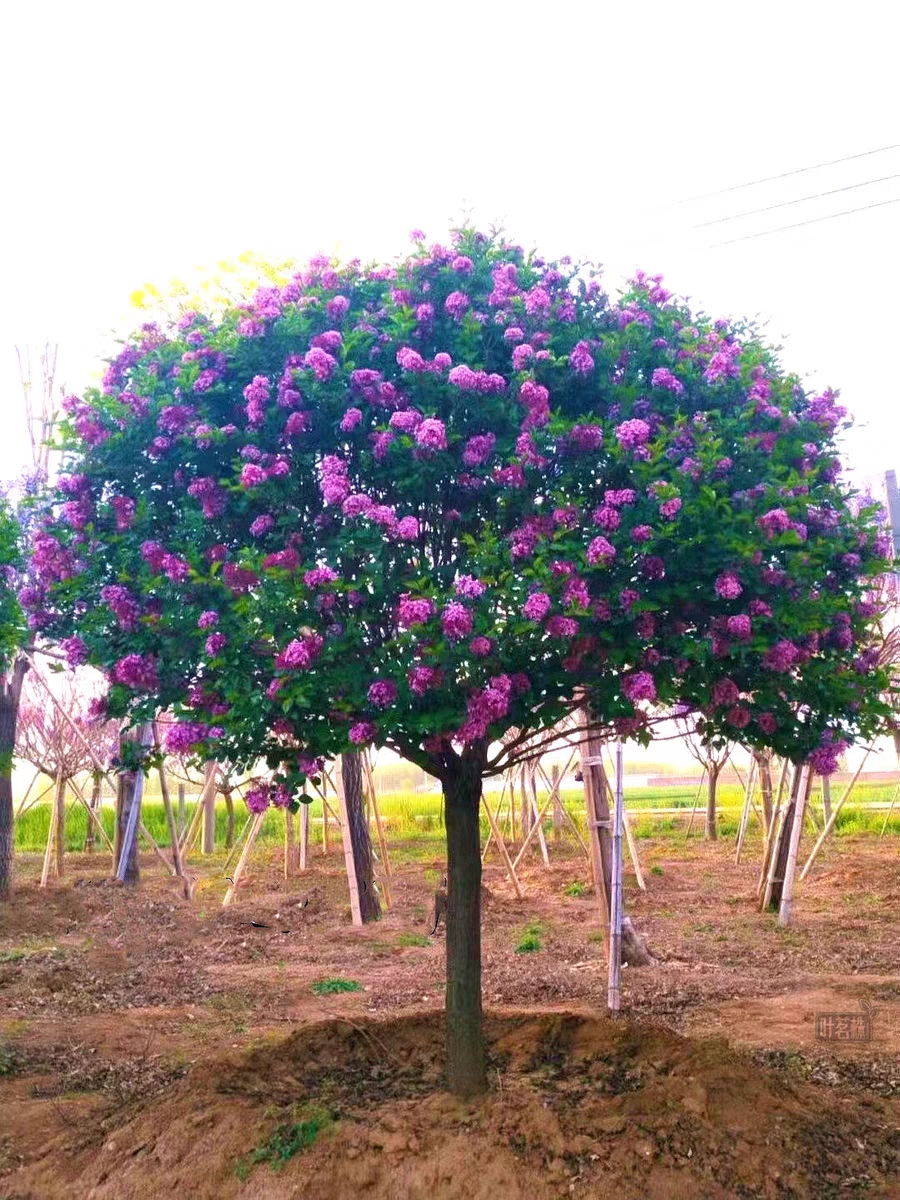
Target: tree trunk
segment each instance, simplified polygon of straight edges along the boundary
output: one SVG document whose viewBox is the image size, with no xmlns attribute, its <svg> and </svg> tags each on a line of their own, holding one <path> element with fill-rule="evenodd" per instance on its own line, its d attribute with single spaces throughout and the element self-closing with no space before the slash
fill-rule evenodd
<svg viewBox="0 0 900 1200">
<path fill-rule="evenodd" d="M 179 782 L 178 787 L 178 829 L 179 837 L 183 838 L 186 827 L 186 800 L 185 785 Z"/>
<path fill-rule="evenodd" d="M 447 1066 L 450 1092 L 462 1098 L 479 1095 L 487 1089 L 486 1060 L 483 1033 L 481 986 L 481 932 L 480 911 L 481 867 L 479 809 L 482 789 L 481 761 L 473 755 L 465 755 L 454 763 L 455 770 L 443 779 L 448 859 L 446 962 L 446 1010 Z"/>
<path fill-rule="evenodd" d="M 777 843 L 773 847 L 771 852 L 774 857 L 773 882 L 768 908 L 778 913 L 780 907 L 790 847 L 790 842 L 802 773 L 798 766 L 794 772 L 790 798 L 780 824 Z"/>
<path fill-rule="evenodd" d="M 17 705 L 7 693 L 6 685 L 2 685 L 0 693 L 0 901 L 8 899 L 11 885 L 14 849 L 14 821 L 12 771 L 16 731 Z"/>
<path fill-rule="evenodd" d="M 130 772 L 119 774 L 116 819 L 115 857 L 115 872 L 118 873 L 124 836 L 135 799 L 136 774 Z M 140 877 L 138 846 L 138 839 L 136 835 L 132 841 L 123 881 L 127 884 L 138 884 Z"/>
<path fill-rule="evenodd" d="M 720 766 L 708 766 L 707 801 L 705 832 L 705 839 L 710 840 L 716 840 L 717 836 L 716 806 L 717 790 L 717 784 L 720 770 Z"/>
<path fill-rule="evenodd" d="M 90 810 L 97 814 L 98 819 L 100 819 L 101 803 L 102 776 L 95 770 L 92 775 L 92 791 L 89 803 Z M 84 847 L 84 853 L 90 853 L 94 851 L 96 839 L 96 828 L 94 823 L 88 816 L 87 820 Z"/>
<path fill-rule="evenodd" d="M 825 775 L 821 779 L 822 787 L 823 807 L 824 815 L 826 822 L 831 818 L 832 809 L 831 800 L 831 795 L 830 776 Z"/>
<path fill-rule="evenodd" d="M 757 761 L 766 829 L 767 831 L 771 829 L 773 810 L 773 787 L 771 771 L 771 759 L 768 754 L 760 753 L 755 756 Z"/>
<path fill-rule="evenodd" d="M 56 785 L 54 802 L 56 809 L 56 820 L 54 853 L 55 861 L 55 872 L 57 879 L 62 878 L 64 867 L 65 841 L 65 805 L 67 789 L 67 780 L 60 774 Z"/>
<path fill-rule="evenodd" d="M 523 766 L 518 773 L 519 777 L 521 797 L 520 806 L 520 820 L 522 837 L 523 841 L 528 835 L 531 828 L 532 822 L 531 799 L 529 793 L 525 767 Z"/>
<path fill-rule="evenodd" d="M 16 727 L 22 686 L 29 664 L 27 659 L 21 657 L 16 660 L 8 679 L 0 678 L 0 901 L 7 900 L 11 887 L 14 852 L 14 817 L 12 776 L 16 736 Z"/>
<path fill-rule="evenodd" d="M 226 820 L 225 849 L 229 850 L 233 847 L 235 824 L 235 812 L 232 792 L 228 790 L 223 793 L 226 809 Z"/>
<path fill-rule="evenodd" d="M 366 818 L 362 778 L 362 764 L 360 754 L 355 751 L 344 753 L 341 758 L 341 775 L 353 854 L 353 859 L 359 894 L 360 909 L 363 923 L 378 919 L 381 915 L 378 897 L 374 887 L 374 876 L 372 850 Z"/>
</svg>

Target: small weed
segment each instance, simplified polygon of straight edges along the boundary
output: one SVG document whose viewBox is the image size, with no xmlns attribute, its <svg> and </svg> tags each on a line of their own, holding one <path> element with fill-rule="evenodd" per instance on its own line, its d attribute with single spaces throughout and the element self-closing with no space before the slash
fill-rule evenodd
<svg viewBox="0 0 900 1200">
<path fill-rule="evenodd" d="M 587 885 L 582 882 L 576 881 L 567 886 L 564 890 L 564 894 L 571 897 L 580 897 L 586 893 Z"/>
<path fill-rule="evenodd" d="M 543 928 L 540 921 L 532 920 L 524 929 L 515 947 L 515 953 L 532 953 L 542 950 L 542 940 Z"/>
<path fill-rule="evenodd" d="M 413 918 L 416 920 L 425 920 L 426 916 L 426 906 L 418 904 L 413 907 L 412 912 Z"/>
<path fill-rule="evenodd" d="M 650 873 L 657 876 L 662 876 L 664 872 L 662 867 L 657 864 L 655 864 L 650 867 Z"/>
<path fill-rule="evenodd" d="M 5 1077 L 13 1075 L 16 1069 L 16 1063 L 15 1058 L 10 1048 L 4 1045 L 0 1045 L 0 1077 Z"/>
<path fill-rule="evenodd" d="M 26 951 L 18 949 L 0 951 L 0 964 L 17 962 L 23 960 L 26 956 Z"/>
<path fill-rule="evenodd" d="M 428 946 L 430 942 L 429 938 L 424 935 L 416 933 L 403 933 L 398 936 L 397 944 L 402 947 L 421 947 Z"/>
<path fill-rule="evenodd" d="M 605 940 L 605 935 L 603 930 L 594 930 L 588 934 L 588 941 L 597 944 L 603 944 Z"/>
<path fill-rule="evenodd" d="M 707 922 L 694 924 L 691 929 L 695 932 L 711 932 L 713 929 L 713 925 Z"/>
<path fill-rule="evenodd" d="M 331 977 L 315 981 L 311 986 L 312 992 L 317 995 L 327 995 L 354 992 L 362 990 L 362 985 L 356 981 L 340 977 Z"/>
<path fill-rule="evenodd" d="M 268 1162 L 273 1170 L 278 1170 L 295 1155 L 311 1147 L 321 1132 L 332 1124 L 333 1118 L 330 1112 L 318 1106 L 309 1106 L 303 1115 L 303 1119 L 278 1125 L 265 1142 L 254 1150 L 249 1156 L 238 1161 L 235 1167 L 235 1173 L 242 1182 L 246 1180 L 253 1165 Z"/>
</svg>

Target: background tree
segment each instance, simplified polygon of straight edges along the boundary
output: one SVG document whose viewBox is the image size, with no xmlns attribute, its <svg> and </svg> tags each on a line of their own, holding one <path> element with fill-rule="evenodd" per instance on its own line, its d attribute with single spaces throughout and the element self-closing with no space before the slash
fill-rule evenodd
<svg viewBox="0 0 900 1200">
<path fill-rule="evenodd" d="M 34 767 L 56 783 L 55 853 L 57 874 L 61 874 L 65 841 L 65 800 L 68 785 L 83 774 L 95 774 L 96 760 L 108 765 L 118 744 L 119 724 L 113 721 L 97 721 L 94 717 L 97 698 L 95 685 L 83 675 L 75 673 L 65 677 L 56 676 L 54 693 L 66 716 L 49 699 L 43 686 L 32 677 L 26 680 L 19 706 L 15 750 L 16 756 Z M 90 803 L 95 803 L 100 787 L 96 787 Z"/>
<path fill-rule="evenodd" d="M 869 588 L 886 552 L 874 505 L 858 502 L 841 482 L 834 438 L 846 415 L 832 392 L 809 396 L 749 327 L 694 315 L 654 278 L 639 275 L 617 303 L 604 293 L 593 269 L 528 255 L 502 238 L 464 229 L 450 247 L 417 241 L 413 254 L 390 268 L 315 259 L 283 287 L 262 287 L 246 303 L 212 315 L 186 311 L 170 326 L 144 325 L 110 365 L 101 388 L 65 402 L 69 473 L 60 482 L 58 517 L 41 532 L 40 593 L 31 597 L 31 615 L 61 636 L 72 661 L 90 661 L 108 672 L 110 713 L 138 720 L 172 706 L 197 752 L 239 765 L 265 757 L 277 779 L 257 802 L 291 803 L 320 758 L 371 743 L 388 746 L 439 779 L 444 790 L 448 855 L 447 986 L 448 1071 L 452 1090 L 469 1095 L 486 1085 L 481 1021 L 479 807 L 483 777 L 535 752 L 536 738 L 585 703 L 592 731 L 649 740 L 653 705 L 702 708 L 707 731 L 827 767 L 847 741 L 874 733 L 883 716 L 882 678 L 864 648 L 875 607 Z"/>
<path fill-rule="evenodd" d="M 707 801 L 705 823 L 705 837 L 709 840 L 717 839 L 717 787 L 720 774 L 727 763 L 735 744 L 717 732 L 707 734 L 704 717 L 693 714 L 686 714 L 676 717 L 676 723 L 685 745 L 693 757 L 702 764 L 707 777 Z M 737 700 L 737 692 L 732 699 Z"/>
</svg>

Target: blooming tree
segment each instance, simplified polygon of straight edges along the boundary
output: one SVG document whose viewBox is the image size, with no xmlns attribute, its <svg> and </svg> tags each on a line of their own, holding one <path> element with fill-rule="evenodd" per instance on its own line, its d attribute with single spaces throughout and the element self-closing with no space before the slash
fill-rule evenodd
<svg viewBox="0 0 900 1200">
<path fill-rule="evenodd" d="M 481 1032 L 478 808 L 484 774 L 504 770 L 586 698 L 593 728 L 647 741 L 653 707 L 682 703 L 702 712 L 706 730 L 826 767 L 850 739 L 871 735 L 881 718 L 878 671 L 865 644 L 873 607 L 868 588 L 886 553 L 873 508 L 850 495 L 841 480 L 834 438 L 846 415 L 832 392 L 809 396 L 748 327 L 694 315 L 654 278 L 639 274 L 618 302 L 605 295 L 594 269 L 526 254 L 503 239 L 463 229 L 450 247 L 417 241 L 411 256 L 386 268 L 314 259 L 283 287 L 264 286 L 242 307 L 142 327 L 110 365 L 100 388 L 67 401 L 68 474 L 60 482 L 58 516 L 34 541 L 41 583 L 27 598 L 32 622 L 59 636 L 71 662 L 91 662 L 108 672 L 110 713 L 140 719 L 165 706 L 181 716 L 183 745 L 238 765 L 266 757 L 276 781 L 255 803 L 290 804 L 321 757 L 371 743 L 389 746 L 442 781 L 448 843 L 447 1002 L 449 1076 L 454 1091 L 472 1094 L 486 1085 Z"/>
</svg>

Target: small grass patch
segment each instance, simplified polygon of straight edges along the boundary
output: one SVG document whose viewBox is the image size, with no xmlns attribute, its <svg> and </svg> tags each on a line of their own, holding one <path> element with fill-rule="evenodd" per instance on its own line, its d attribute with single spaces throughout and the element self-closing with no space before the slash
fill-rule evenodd
<svg viewBox="0 0 900 1200">
<path fill-rule="evenodd" d="M 603 929 L 591 931 L 588 935 L 587 940 L 592 943 L 599 944 L 603 944 L 605 940 L 605 935 Z"/>
<path fill-rule="evenodd" d="M 543 945 L 543 927 L 540 921 L 532 920 L 523 930 L 515 947 L 515 953 L 520 954 L 537 952 L 541 950 Z"/>
<path fill-rule="evenodd" d="M 403 947 L 424 947 L 430 945 L 430 940 L 426 935 L 415 933 L 401 933 L 397 939 L 397 945 Z"/>
<path fill-rule="evenodd" d="M 0 1044 L 0 1077 L 7 1077 L 13 1075 L 16 1069 L 16 1061 L 13 1052 L 8 1046 Z"/>
<path fill-rule="evenodd" d="M 5 964 L 17 962 L 23 960 L 26 956 L 26 951 L 19 949 L 14 949 L 10 950 L 4 950 L 0 951 L 0 964 Z"/>
<path fill-rule="evenodd" d="M 329 995 L 355 992 L 363 990 L 359 982 L 341 977 L 330 977 L 314 981 L 311 986 L 311 991 L 317 995 Z"/>
<path fill-rule="evenodd" d="M 657 876 L 662 876 L 664 873 L 662 867 L 657 864 L 655 864 L 650 867 L 650 873 Z"/>
<path fill-rule="evenodd" d="M 564 894 L 568 896 L 577 898 L 583 896 L 587 890 L 587 885 L 582 882 L 576 881 L 568 885 L 564 890 Z"/>
<path fill-rule="evenodd" d="M 321 1132 L 333 1124 L 333 1116 L 329 1111 L 319 1106 L 309 1105 L 300 1114 L 302 1119 L 283 1123 L 277 1126 L 266 1140 L 247 1156 L 239 1160 L 235 1167 L 235 1173 L 242 1182 L 247 1179 L 253 1166 L 267 1162 L 274 1171 L 280 1170 L 291 1158 L 313 1146 Z"/>
</svg>

